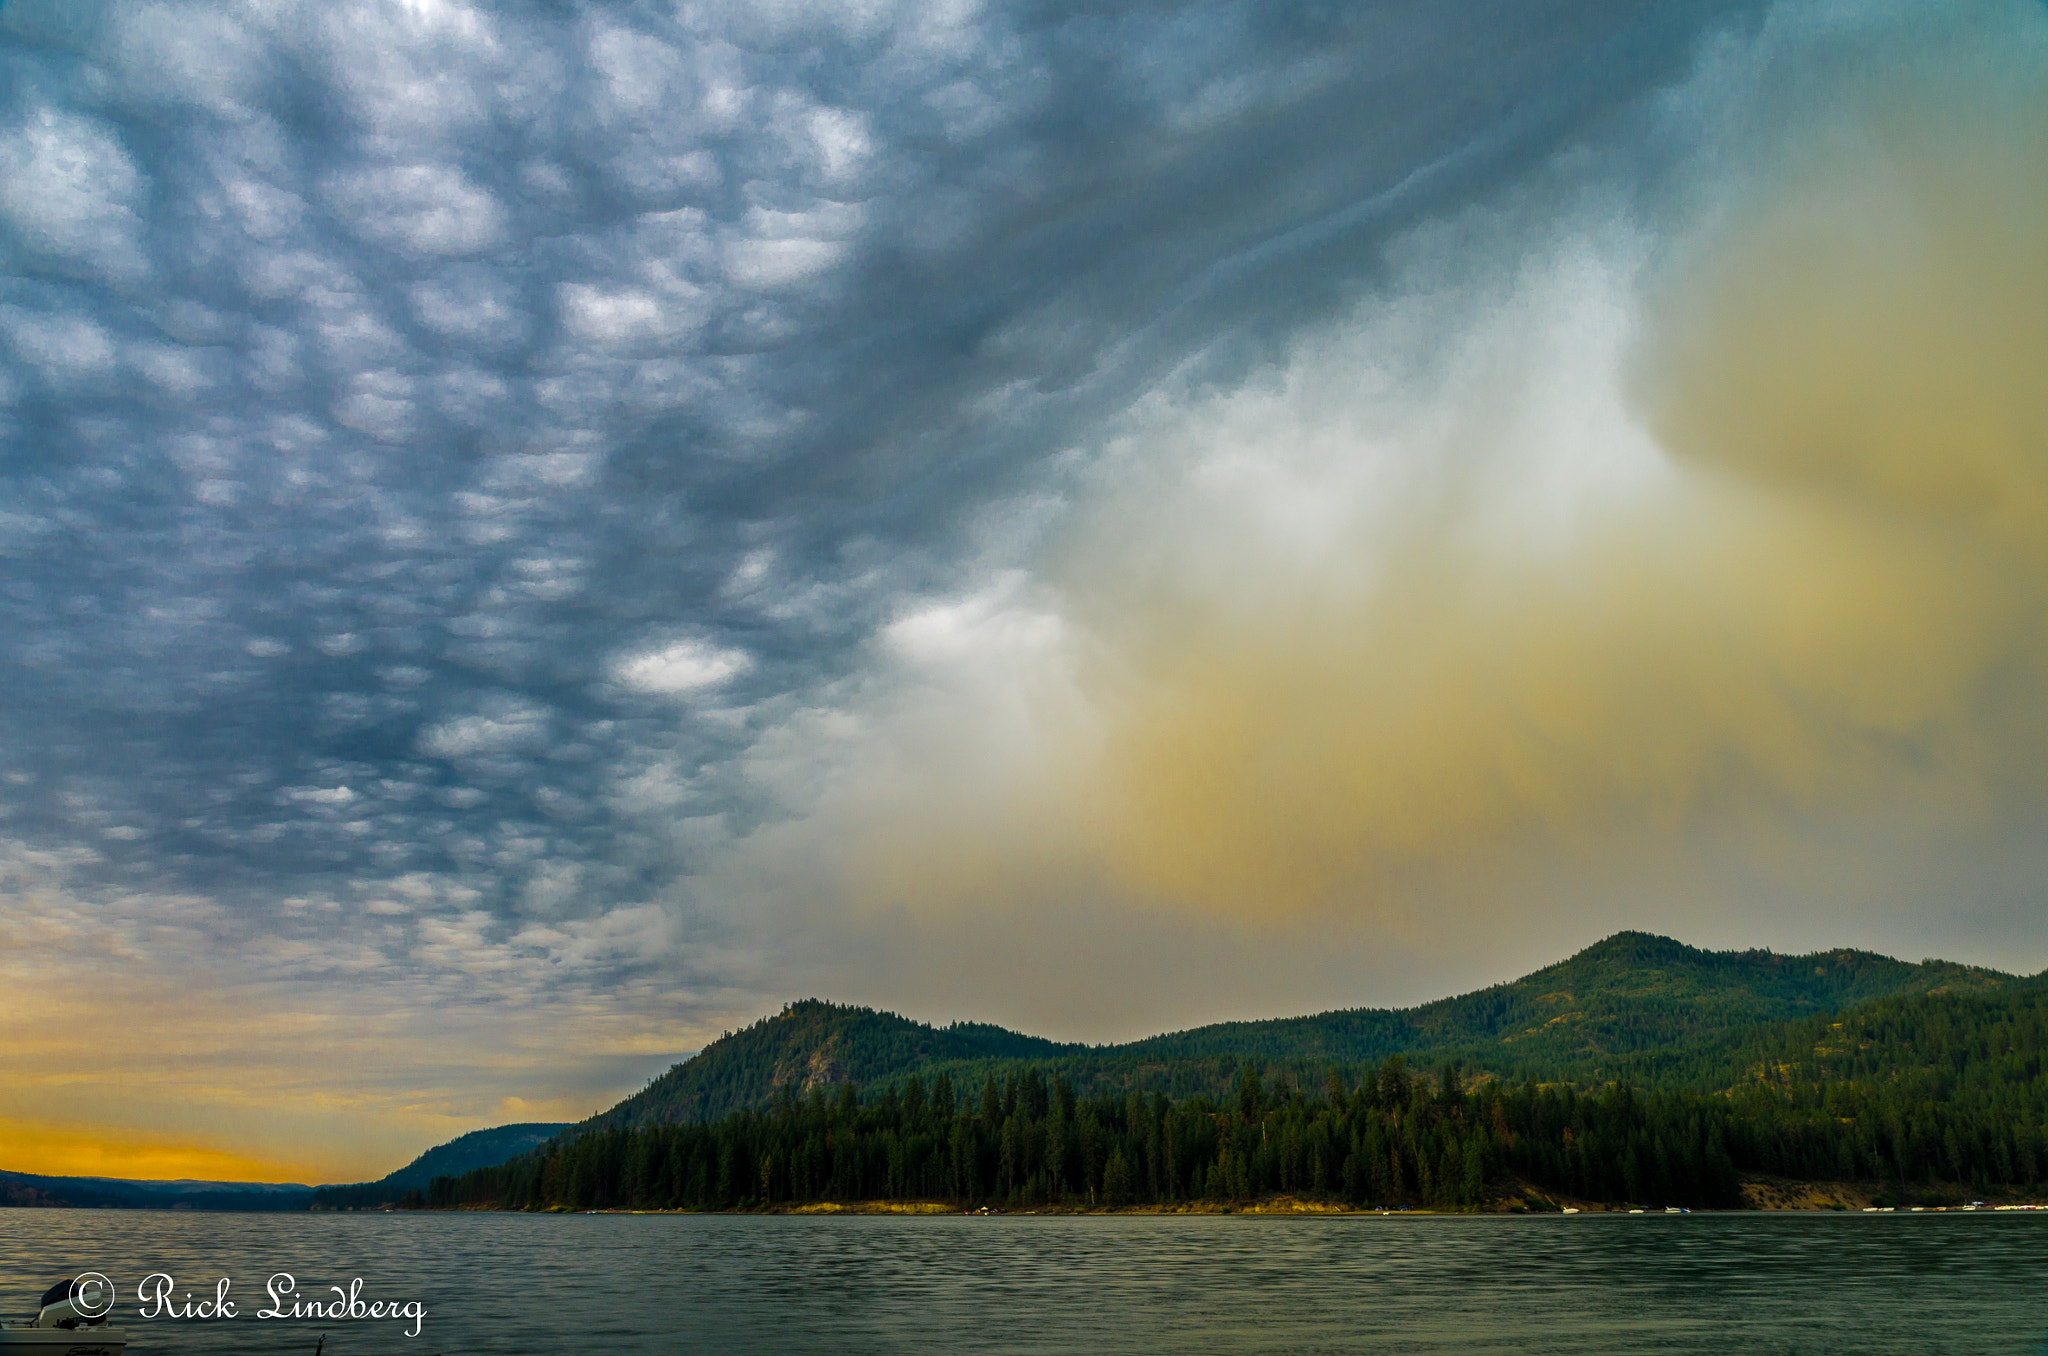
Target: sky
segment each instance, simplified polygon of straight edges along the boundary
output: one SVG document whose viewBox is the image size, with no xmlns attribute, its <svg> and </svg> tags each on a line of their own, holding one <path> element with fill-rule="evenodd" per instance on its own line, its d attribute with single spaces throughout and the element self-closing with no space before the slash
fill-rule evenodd
<svg viewBox="0 0 2048 1356">
<path fill-rule="evenodd" d="M 589 1115 L 724 1032 L 807 995 L 1101 1042 L 1227 1019 L 1411 1003 L 1520 975 L 1625 927 L 1717 947 L 1856 947 L 2034 972 L 2048 966 L 2048 179 L 2048 9 L 2036 0 L 1068 4 L 1055 1 L 7 0 L 0 4 L 0 933 L 0 1169 L 135 1177 L 331 1181 L 371 1179 L 469 1128 Z"/>
</svg>

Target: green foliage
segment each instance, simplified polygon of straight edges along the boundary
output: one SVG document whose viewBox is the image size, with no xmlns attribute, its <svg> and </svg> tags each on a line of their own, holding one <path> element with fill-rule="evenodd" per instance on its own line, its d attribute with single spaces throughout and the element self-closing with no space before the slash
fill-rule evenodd
<svg viewBox="0 0 2048 1356">
<path fill-rule="evenodd" d="M 1830 1012 L 1871 999 L 1936 991 L 1996 990 L 2015 977 L 1936 960 L 1915 965 L 1852 949 L 1790 957 L 1766 951 L 1708 952 L 1646 933 L 1623 932 L 1519 980 L 1407 1010 L 1356 1009 L 1294 1019 L 1220 1024 L 1113 1048 L 1116 1058 L 1137 1063 L 1251 1059 L 1305 1069 L 1379 1062 L 1399 1052 L 1415 1063 L 1460 1059 L 1476 1070 L 1583 1079 L 1629 1076 L 1639 1058 L 1693 1045 L 1717 1043 L 1756 1024 Z"/>
<path fill-rule="evenodd" d="M 1850 949 L 1792 957 L 1764 951 L 1707 952 L 1649 934 L 1624 932 L 1520 980 L 1406 1010 L 1358 1009 L 1290 1019 L 1219 1024 L 1117 1046 L 1061 1044 L 978 1023 L 935 1028 L 889 1013 L 807 1000 L 716 1042 L 578 1131 L 716 1119 L 742 1109 L 766 1110 L 781 1091 L 852 1083 L 872 1088 L 920 1076 L 926 1088 L 1000 1088 L 1027 1065 L 1061 1075 L 1083 1096 L 1159 1091 L 1173 1097 L 1242 1098 L 1247 1067 L 1263 1079 L 1279 1074 L 1307 1087 L 1331 1068 L 1376 1068 L 1397 1053 L 1426 1069 L 1454 1060 L 1475 1074 L 1589 1084 L 1620 1079 L 1650 1083 L 1732 1081 L 1731 1040 L 1761 1024 L 1823 1015 L 1869 1000 L 1934 992 L 1996 992 L 2019 981 L 1992 971 L 1935 961 L 1913 964 Z M 1404 1100 L 1405 1091 L 1380 1089 L 1386 1100 Z"/>
<path fill-rule="evenodd" d="M 1079 1090 L 1063 1062 L 986 1069 L 977 1096 L 957 1104 L 950 1073 L 890 1085 L 863 1099 L 850 1083 L 801 1095 L 785 1080 L 765 1110 L 738 1109 L 714 1121 L 611 1125 L 502 1166 L 434 1180 L 424 1200 L 437 1207 L 726 1209 L 813 1202 L 894 1199 L 1014 1206 L 1234 1202 L 1275 1192 L 1380 1207 L 1474 1208 L 1505 1172 L 1557 1195 L 1601 1201 L 1722 1208 L 1739 1204 L 1738 1173 L 1878 1181 L 1898 1199 L 2022 1187 L 2048 1176 L 2048 985 L 2037 979 L 1871 1000 L 1844 1011 L 1762 1023 L 1677 1051 L 1641 1051 L 1649 1080 L 1513 1080 L 1483 1070 L 1471 1082 L 1452 1057 L 1433 1079 L 1413 1076 L 1401 1055 L 1303 1080 L 1281 1067 L 1196 1061 L 1178 1074 L 1217 1086 L 1180 1097 L 1138 1088 Z"/>
<path fill-rule="evenodd" d="M 1378 1103 L 1379 1077 L 1305 1097 L 1285 1084 L 1252 1098 L 1252 1077 L 1228 1104 L 1199 1097 L 1176 1103 L 1160 1095 L 1081 1098 L 1057 1075 L 1048 1084 L 1034 1068 L 1023 1081 L 1047 1087 L 997 1119 L 952 1113 L 889 1089 L 871 1099 L 781 1096 L 767 1113 L 739 1112 L 712 1124 L 668 1124 L 636 1130 L 612 1127 L 519 1162 L 434 1181 L 425 1199 L 432 1206 L 727 1209 L 831 1201 L 934 1200 L 1015 1207 L 1242 1200 L 1277 1193 L 1391 1207 L 1470 1208 L 1481 1204 L 1489 1179 L 1506 1167 L 1573 1194 L 1703 1205 L 1736 1203 L 1735 1165 L 1729 1147 L 1736 1108 L 1726 1099 L 1637 1095 L 1620 1085 L 1596 1095 L 1487 1082 L 1458 1100 L 1426 1095 L 1389 1106 Z"/>
<path fill-rule="evenodd" d="M 585 1130 L 716 1119 L 742 1108 L 765 1109 L 780 1092 L 849 1083 L 873 1085 L 922 1073 L 936 1094 L 941 1079 L 948 1099 L 955 1085 L 976 1086 L 990 1067 L 1057 1058 L 1083 1049 L 972 1022 L 936 1028 L 889 1013 L 813 1000 L 791 1003 L 780 1013 L 727 1036 L 662 1075 L 647 1088 L 583 1125 Z"/>
<path fill-rule="evenodd" d="M 435 1177 L 457 1175 L 481 1167 L 495 1166 L 532 1151 L 572 1125 L 560 1123 L 521 1123 L 474 1131 L 426 1151 L 408 1165 L 375 1182 L 323 1187 L 314 1190 L 312 1202 L 315 1209 L 352 1209 L 371 1208 L 399 1201 L 411 1192 L 416 1197 Z"/>
</svg>

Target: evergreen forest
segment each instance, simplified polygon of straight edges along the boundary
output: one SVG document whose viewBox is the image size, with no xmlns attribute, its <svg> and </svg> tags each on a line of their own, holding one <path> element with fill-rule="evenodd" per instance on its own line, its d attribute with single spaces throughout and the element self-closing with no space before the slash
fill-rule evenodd
<svg viewBox="0 0 2048 1356">
<path fill-rule="evenodd" d="M 1242 1203 L 1277 1195 L 1361 1208 L 1552 1209 L 1562 1201 L 1696 1208 L 1739 1207 L 1744 1174 L 1875 1184 L 1886 1199 L 1935 1203 L 2040 1190 L 2048 1169 L 2048 989 L 2035 980 L 1987 988 L 1911 993 L 1746 1029 L 1630 1078 L 1545 1079 L 1448 1061 L 1417 1071 L 1400 1054 L 1367 1065 L 1330 1065 L 1314 1083 L 1297 1076 L 1298 1061 L 1176 1060 L 1179 1081 L 1203 1089 L 1179 1097 L 1157 1089 L 1081 1091 L 1057 1063 L 1015 1062 L 963 1087 L 945 1070 L 864 1090 L 849 1081 L 800 1090 L 785 1080 L 768 1104 L 706 1119 L 588 1126 L 508 1163 L 434 1180 L 402 1203 L 436 1208 L 745 1210 L 833 1202 L 940 1202 L 956 1208 L 1087 1208 Z M 354 1202 L 318 1192 L 315 1206 Z"/>
</svg>

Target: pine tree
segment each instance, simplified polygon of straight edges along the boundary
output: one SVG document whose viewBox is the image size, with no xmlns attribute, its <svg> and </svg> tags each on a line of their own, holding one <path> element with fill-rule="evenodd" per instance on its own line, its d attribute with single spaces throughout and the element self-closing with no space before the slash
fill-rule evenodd
<svg viewBox="0 0 2048 1356">
<path fill-rule="evenodd" d="M 1131 1196 L 1131 1169 L 1128 1161 L 1120 1148 L 1111 1154 L 1104 1171 L 1103 1199 L 1105 1204 L 1114 1207 L 1128 1204 Z"/>
<path fill-rule="evenodd" d="M 1262 1117 L 1266 1099 L 1264 1085 L 1257 1068 L 1248 1062 L 1241 1069 L 1238 1091 L 1238 1109 L 1240 1117 L 1247 1123 L 1258 1122 Z"/>
</svg>

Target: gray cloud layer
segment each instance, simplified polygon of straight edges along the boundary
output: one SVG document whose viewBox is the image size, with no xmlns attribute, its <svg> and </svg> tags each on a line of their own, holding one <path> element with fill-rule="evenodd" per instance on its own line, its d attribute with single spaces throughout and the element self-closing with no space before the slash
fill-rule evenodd
<svg viewBox="0 0 2048 1356">
<path fill-rule="evenodd" d="M 731 764 L 770 716 L 847 672 L 902 596 L 953 582 L 974 516 L 997 496 L 1057 483 L 1072 434 L 1199 349 L 1221 380 L 1358 294 L 1390 229 L 1484 187 L 1683 68 L 1694 34 L 1739 6 L 1564 4 L 1463 7 L 1182 4 L 1092 11 L 1059 5 L 601 5 L 15 3 L 0 12 L 0 436 L 4 436 L 4 825 L 21 841 L 92 849 L 83 877 L 204 892 L 247 908 L 298 895 L 402 914 L 484 910 L 507 935 L 528 919 L 585 920 L 654 896 L 709 843 L 777 811 Z"/>
<path fill-rule="evenodd" d="M 1915 242 L 1963 240 L 2015 318 L 1991 351 L 2038 352 L 2037 294 L 2037 216 L 2043 12 L 2017 3 L 990 4 L 779 0 L 746 4 L 9 0 L 0 16 L 0 929 L 24 940 L 0 976 L 77 974 L 64 1005 L 0 1009 L 0 1032 L 52 1120 L 262 1128 L 271 1161 L 394 1155 L 483 1119 L 576 1114 L 673 1052 L 799 989 L 1099 1037 L 1228 1015 L 1424 997 L 1621 926 L 1666 926 L 1721 945 L 2029 936 L 2040 862 L 2034 650 L 2006 642 L 2039 615 L 2032 523 L 1951 533 L 1952 560 L 1890 532 L 1951 497 L 2031 503 L 2039 449 L 1938 455 L 1900 443 L 1905 488 L 1866 519 L 1868 428 L 1933 429 L 1971 344 L 1932 364 L 1872 297 L 1970 334 L 1985 314 Z M 1773 246 L 1774 212 L 1827 240 L 1827 270 Z M 2018 381 L 1969 398 L 2018 428 L 2036 409 Z M 1986 672 L 2020 694 L 1997 722 L 1972 705 Z"/>
</svg>

